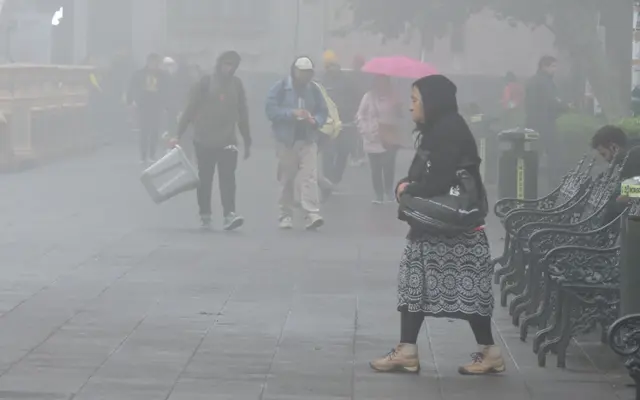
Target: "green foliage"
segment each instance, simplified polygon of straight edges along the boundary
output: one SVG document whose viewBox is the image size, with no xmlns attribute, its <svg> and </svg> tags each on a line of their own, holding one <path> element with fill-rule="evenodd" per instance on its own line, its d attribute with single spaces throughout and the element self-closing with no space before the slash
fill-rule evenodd
<svg viewBox="0 0 640 400">
<path fill-rule="evenodd" d="M 623 129 L 630 137 L 640 137 L 640 117 L 635 117 L 631 118 L 626 118 L 618 122 L 616 125 Z"/>
<path fill-rule="evenodd" d="M 575 65 L 581 65 L 605 113 L 610 120 L 615 120 L 629 113 L 628 88 L 630 84 L 628 77 L 622 75 L 631 62 L 631 40 L 625 38 L 625 30 L 616 29 L 620 26 L 629 26 L 628 37 L 631 37 L 632 0 L 429 0 L 346 0 L 354 15 L 353 28 L 367 30 L 381 35 L 385 38 L 411 37 L 416 31 L 420 32 L 425 50 L 432 39 L 452 33 L 452 27 L 460 26 L 473 15 L 485 10 L 493 11 L 495 15 L 513 24 L 522 23 L 530 27 L 545 26 L 554 34 L 557 47 L 569 55 Z M 604 51 L 598 29 L 598 22 L 606 28 L 609 39 L 606 44 L 628 42 L 628 49 L 611 46 Z"/>
<path fill-rule="evenodd" d="M 578 113 L 568 113 L 559 117 L 556 123 L 557 134 L 560 139 L 572 143 L 570 144 L 584 147 L 588 145 L 590 140 L 593 135 L 605 122 L 600 118 L 591 115 Z"/>
<path fill-rule="evenodd" d="M 559 154 L 562 154 L 562 165 L 565 170 L 569 169 L 588 152 L 590 152 L 590 146 L 591 138 L 600 127 L 606 123 L 603 119 L 591 115 L 578 113 L 568 113 L 557 119 L 556 126 L 558 139 L 556 142 Z"/>
</svg>

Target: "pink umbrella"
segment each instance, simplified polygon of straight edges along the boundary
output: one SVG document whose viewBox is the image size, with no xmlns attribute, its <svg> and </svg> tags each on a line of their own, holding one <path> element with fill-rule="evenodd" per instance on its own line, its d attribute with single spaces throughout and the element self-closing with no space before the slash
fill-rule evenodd
<svg viewBox="0 0 640 400">
<path fill-rule="evenodd" d="M 394 56 L 392 57 L 382 57 L 374 58 L 369 61 L 363 66 L 362 71 L 373 74 L 384 75 L 395 77 L 404 78 L 418 79 L 426 76 L 438 74 L 438 72 L 436 68 L 430 64 L 404 56 Z"/>
</svg>

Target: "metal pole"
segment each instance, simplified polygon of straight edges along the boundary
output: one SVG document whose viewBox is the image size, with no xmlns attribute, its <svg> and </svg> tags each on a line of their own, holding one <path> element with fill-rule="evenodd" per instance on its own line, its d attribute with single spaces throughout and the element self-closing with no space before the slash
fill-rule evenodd
<svg viewBox="0 0 640 400">
<path fill-rule="evenodd" d="M 294 41 L 294 57 L 297 57 L 299 53 L 299 40 L 300 30 L 301 8 L 301 0 L 296 0 L 296 20 L 295 24 Z"/>
</svg>

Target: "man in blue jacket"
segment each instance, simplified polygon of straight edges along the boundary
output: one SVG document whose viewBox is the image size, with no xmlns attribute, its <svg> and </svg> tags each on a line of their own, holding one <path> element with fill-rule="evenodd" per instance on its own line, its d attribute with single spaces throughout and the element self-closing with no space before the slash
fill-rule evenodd
<svg viewBox="0 0 640 400">
<path fill-rule="evenodd" d="M 320 215 L 318 181 L 318 147 L 317 142 L 320 134 L 319 130 L 326 122 L 328 115 L 327 105 L 321 92 L 313 81 L 314 73 L 314 65 L 309 57 L 299 57 L 294 62 L 289 76 L 275 84 L 269 92 L 266 103 L 266 115 L 272 123 L 273 131 L 277 144 L 277 152 L 279 160 L 278 171 L 278 178 L 283 187 L 280 202 L 280 229 L 289 229 L 293 227 L 292 219 L 294 207 L 299 207 L 306 215 L 306 229 L 311 230 L 317 229 L 325 223 Z"/>
</svg>

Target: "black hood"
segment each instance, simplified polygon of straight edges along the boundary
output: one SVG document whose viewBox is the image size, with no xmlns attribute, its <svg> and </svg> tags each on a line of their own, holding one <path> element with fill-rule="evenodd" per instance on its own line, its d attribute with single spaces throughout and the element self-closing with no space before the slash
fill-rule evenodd
<svg viewBox="0 0 640 400">
<path fill-rule="evenodd" d="M 442 75 L 432 75 L 419 79 L 412 85 L 417 88 L 421 95 L 422 99 L 423 109 L 427 125 L 431 125 L 444 116 L 454 113 L 458 113 L 457 92 L 457 86 L 450 80 Z"/>
<path fill-rule="evenodd" d="M 216 62 L 216 72 L 218 72 L 220 67 L 222 63 L 229 62 L 233 64 L 234 68 L 232 72 L 235 73 L 239 66 L 241 62 L 241 57 L 238 52 L 234 51 L 228 51 L 221 53 Z"/>
</svg>

